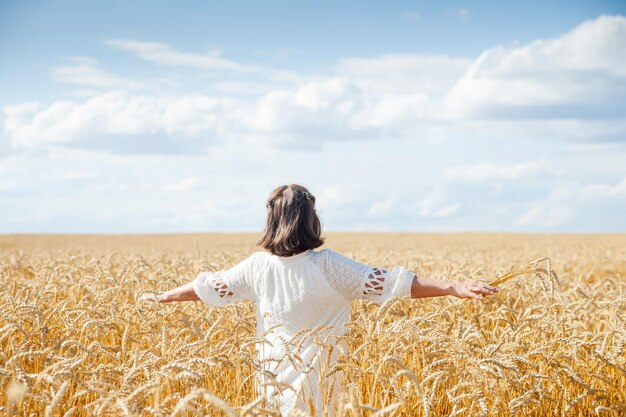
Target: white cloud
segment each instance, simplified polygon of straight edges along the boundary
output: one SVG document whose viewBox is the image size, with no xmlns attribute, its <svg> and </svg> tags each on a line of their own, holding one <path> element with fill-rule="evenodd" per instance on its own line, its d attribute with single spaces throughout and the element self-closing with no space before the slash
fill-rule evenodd
<svg viewBox="0 0 626 417">
<path fill-rule="evenodd" d="M 448 94 L 445 100 L 446 106 L 453 116 L 469 116 L 507 118 L 592 118 L 602 116 L 625 116 L 624 107 L 617 109 L 615 105 L 626 98 L 626 50 L 623 46 L 626 42 L 626 16 L 603 16 L 595 20 L 585 22 L 559 38 L 536 41 L 524 46 L 509 49 L 498 47 L 485 51 L 472 65 Z"/>
<path fill-rule="evenodd" d="M 25 148 L 52 145 L 72 144 L 81 148 L 106 135 L 110 136 L 109 140 L 118 136 L 141 136 L 147 153 L 160 152 L 159 143 L 150 144 L 155 135 L 167 136 L 172 135 L 191 136 L 213 132 L 217 134 L 224 131 L 228 122 L 224 114 L 234 116 L 236 112 L 229 113 L 227 109 L 234 109 L 235 103 L 230 99 L 220 99 L 201 96 L 159 96 L 133 95 L 120 91 L 114 91 L 95 96 L 82 103 L 67 101 L 58 101 L 47 107 L 37 103 L 27 103 L 16 106 L 7 106 L 3 107 L 5 130 L 15 148 Z M 183 150 L 186 143 L 179 139 L 174 139 Z M 107 148 L 107 139 L 97 147 Z M 203 137 L 202 141 L 205 145 L 211 141 Z"/>
<path fill-rule="evenodd" d="M 296 91 L 282 90 L 276 90 L 266 95 L 259 100 L 253 115 L 249 120 L 249 126 L 253 132 L 283 133 L 296 132 L 302 135 L 336 129 L 348 131 L 353 128 L 360 128 L 352 123 L 352 116 L 358 111 L 362 101 L 361 91 L 354 84 L 347 80 L 338 78 L 334 78 L 316 82 L 311 82 L 301 86 Z"/>
<path fill-rule="evenodd" d="M 198 188 L 202 184 L 202 179 L 198 177 L 189 177 L 176 182 L 169 183 L 164 186 L 165 191 L 190 191 Z"/>
<path fill-rule="evenodd" d="M 126 88 L 133 89 L 142 87 L 143 83 L 123 77 L 117 76 L 98 67 L 98 61 L 92 58 L 76 57 L 70 60 L 74 61 L 74 65 L 55 67 L 52 68 L 52 78 L 59 82 L 75 84 L 82 86 L 108 88 Z"/>
<path fill-rule="evenodd" d="M 14 148 L 34 148 L 53 145 L 106 148 L 109 142 L 111 150 L 140 152 L 144 144 L 147 152 L 175 152 L 179 143 L 186 151 L 203 149 L 221 140 L 248 142 L 264 147 L 286 146 L 304 149 L 318 148 L 327 141 L 401 138 L 415 140 L 446 141 L 453 137 L 492 137 L 504 142 L 514 137 L 543 137 L 550 139 L 619 141 L 626 135 L 626 110 L 615 100 L 626 100 L 626 51 L 618 46 L 626 43 L 626 17 L 602 17 L 583 24 L 559 38 L 539 41 L 514 49 L 496 48 L 486 51 L 476 61 L 439 55 L 384 55 L 372 58 L 346 58 L 339 61 L 332 74 L 324 77 L 307 77 L 285 71 L 253 68 L 221 58 L 218 52 L 199 54 L 179 52 L 162 43 L 121 40 L 108 41 L 109 45 L 134 52 L 144 59 L 154 62 L 228 71 L 230 77 L 213 82 L 213 89 L 219 97 L 202 94 L 176 94 L 124 92 L 135 81 L 103 71 L 94 59 L 74 58 L 75 65 L 56 68 L 52 72 L 57 80 L 108 90 L 98 93 L 92 90 L 74 92 L 86 95 L 84 100 L 58 100 L 51 103 L 25 103 L 4 106 L 4 131 Z M 536 166 L 526 165 L 501 169 L 495 166 L 469 166 L 468 180 L 476 181 L 483 177 L 511 178 L 520 175 L 538 175 Z M 168 139 L 175 135 L 195 136 L 196 142 Z M 461 178 L 459 168 L 449 171 L 450 177 Z"/>
<path fill-rule="evenodd" d="M 434 218 L 442 218 L 451 216 L 456 213 L 461 208 L 461 204 L 457 202 L 451 203 L 447 202 L 447 193 L 441 188 L 437 188 L 432 190 L 423 197 L 421 201 L 418 202 L 417 206 L 420 216 Z"/>
<path fill-rule="evenodd" d="M 219 57 L 219 51 L 214 51 L 202 54 L 182 52 L 177 51 L 165 44 L 156 42 L 145 42 L 130 40 L 117 39 L 106 41 L 108 45 L 118 49 L 124 50 L 136 53 L 139 57 L 145 60 L 173 66 L 186 66 L 209 70 L 218 70 L 235 71 L 244 73 L 257 71 L 256 68 L 240 64 L 234 61 Z"/>
<path fill-rule="evenodd" d="M 463 7 L 455 7 L 457 8 L 447 10 L 443 12 L 444 17 L 450 18 L 451 19 L 455 19 L 464 22 L 468 21 L 470 18 L 470 11 Z"/>
<path fill-rule="evenodd" d="M 338 186 L 334 185 L 333 186 L 329 186 L 322 189 L 319 194 L 316 198 L 316 205 L 323 209 L 328 209 L 338 207 L 340 207 L 350 201 L 350 193 Z"/>
<path fill-rule="evenodd" d="M 550 166 L 543 162 L 527 162 L 511 165 L 498 165 L 491 163 L 455 166 L 447 169 L 446 174 L 447 179 L 451 181 L 472 182 L 507 181 L 523 179 L 543 175 L 548 175 L 555 174 L 555 170 Z"/>
<path fill-rule="evenodd" d="M 602 216 L 606 216 L 606 222 L 612 222 L 616 212 L 618 217 L 623 217 L 623 213 L 626 208 L 626 176 L 614 184 L 606 183 L 593 183 L 589 184 L 573 183 L 567 183 L 554 187 L 545 199 L 530 203 L 528 209 L 520 216 L 516 222 L 518 226 L 538 228 L 551 228 L 568 225 L 575 221 L 585 223 L 590 220 L 579 216 L 584 213 L 599 213 L 593 221 L 601 223 Z"/>
<path fill-rule="evenodd" d="M 249 95 L 254 94 L 265 94 L 275 89 L 279 88 L 276 84 L 272 83 L 259 82 L 237 81 L 220 81 L 212 84 L 212 88 L 217 92 L 235 94 L 245 94 Z"/>
<path fill-rule="evenodd" d="M 398 208 L 398 200 L 395 196 L 390 194 L 386 198 L 377 200 L 371 204 L 368 210 L 369 214 L 377 216 L 387 216 L 393 214 Z"/>
<path fill-rule="evenodd" d="M 16 180 L 0 180 L 0 192 L 10 191 L 17 188 L 18 184 Z"/>
<path fill-rule="evenodd" d="M 362 101 L 360 90 L 348 81 L 339 79 L 329 79 L 324 81 L 308 83 L 294 91 L 284 90 L 273 91 L 260 98 L 257 103 L 235 98 L 218 98 L 201 95 L 186 96 L 138 95 L 122 91 L 111 91 L 94 96 L 83 102 L 57 101 L 47 107 L 39 103 L 28 103 L 3 108 L 5 130 L 15 148 L 23 148 L 52 145 L 83 146 L 97 136 L 108 135 L 112 138 L 119 136 L 187 135 L 200 137 L 198 146 L 205 146 L 213 141 L 234 138 L 262 144 L 293 143 L 299 139 L 329 140 L 354 137 L 354 132 L 369 127 L 350 120 L 357 112 Z M 147 153 L 163 151 L 147 144 Z M 165 144 L 167 149 L 172 149 L 171 145 Z"/>
<path fill-rule="evenodd" d="M 571 206 L 549 202 L 539 202 L 531 205 L 529 209 L 517 220 L 517 225 L 519 226 L 535 228 L 551 228 L 568 223 L 574 216 L 575 212 Z"/>
<path fill-rule="evenodd" d="M 448 217 L 454 214 L 458 211 L 461 206 L 459 203 L 455 203 L 450 205 L 442 207 L 427 215 L 425 216 L 436 218 L 441 218 Z"/>
<path fill-rule="evenodd" d="M 588 198 L 605 198 L 622 197 L 626 197 L 626 178 L 623 178 L 618 182 L 614 185 L 608 184 L 590 184 L 582 187 L 582 195 Z"/>
<path fill-rule="evenodd" d="M 76 89 L 71 91 L 71 95 L 75 97 L 83 98 L 87 98 L 96 96 L 102 93 L 102 90 L 85 88 L 79 88 L 81 89 Z"/>
<path fill-rule="evenodd" d="M 93 172 L 89 171 L 68 171 L 64 173 L 63 172 L 62 178 L 64 179 L 75 180 L 84 180 L 91 179 L 97 177 L 97 174 Z"/>
<path fill-rule="evenodd" d="M 337 74 L 352 81 L 362 89 L 374 95 L 391 95 L 414 94 L 419 93 L 436 97 L 448 91 L 465 72 L 472 63 L 470 59 L 452 57 L 441 55 L 388 54 L 371 58 L 343 58 L 336 67 Z"/>
</svg>

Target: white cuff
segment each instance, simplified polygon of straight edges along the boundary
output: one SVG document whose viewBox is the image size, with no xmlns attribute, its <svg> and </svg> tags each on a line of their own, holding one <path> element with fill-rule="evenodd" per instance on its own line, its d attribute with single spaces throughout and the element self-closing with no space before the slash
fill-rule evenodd
<svg viewBox="0 0 626 417">
<path fill-rule="evenodd" d="M 198 298 L 203 302 L 207 304 L 215 304 L 216 300 L 215 295 L 210 293 L 210 290 L 213 288 L 209 280 L 211 276 L 209 272 L 201 272 L 192 282 L 192 287 Z"/>
<path fill-rule="evenodd" d="M 391 297 L 404 297 L 411 296 L 411 291 L 412 285 L 415 275 L 414 273 L 401 266 L 397 266 L 392 269 L 391 274 L 393 285 Z"/>
</svg>

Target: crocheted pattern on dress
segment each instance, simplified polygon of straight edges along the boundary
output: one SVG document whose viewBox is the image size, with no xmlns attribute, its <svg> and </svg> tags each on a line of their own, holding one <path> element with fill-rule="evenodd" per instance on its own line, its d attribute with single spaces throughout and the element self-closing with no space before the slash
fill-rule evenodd
<svg viewBox="0 0 626 417">
<path fill-rule="evenodd" d="M 388 271 L 384 269 L 360 263 L 352 259 L 330 250 L 320 251 L 318 255 L 311 258 L 318 267 L 326 277 L 331 287 L 346 299 L 367 299 L 376 300 L 382 297 L 386 292 L 386 286 L 392 285 L 388 279 Z"/>
<path fill-rule="evenodd" d="M 367 275 L 367 279 L 365 283 L 365 288 L 363 291 L 363 295 L 369 295 L 382 296 L 387 276 L 387 270 L 373 267 Z"/>
<path fill-rule="evenodd" d="M 209 281 L 215 290 L 221 298 L 228 297 L 233 297 L 234 293 L 230 289 L 230 288 L 224 281 L 220 276 L 219 273 L 215 273 L 210 277 Z"/>
</svg>

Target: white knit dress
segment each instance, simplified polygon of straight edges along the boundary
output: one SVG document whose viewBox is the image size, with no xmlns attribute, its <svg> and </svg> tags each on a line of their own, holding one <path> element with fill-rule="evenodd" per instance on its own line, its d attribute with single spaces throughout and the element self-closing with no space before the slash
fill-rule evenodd
<svg viewBox="0 0 626 417">
<path fill-rule="evenodd" d="M 318 251 L 309 250 L 290 257 L 280 257 L 264 252 L 256 252 L 230 269 L 222 271 L 200 273 L 193 282 L 194 291 L 203 302 L 218 307 L 244 300 L 256 301 L 257 321 L 257 336 L 265 341 L 257 344 L 257 353 L 264 371 L 259 373 L 257 380 L 257 391 L 265 395 L 270 405 L 278 406 L 282 415 L 288 417 L 296 409 L 309 413 L 313 407 L 316 415 L 334 415 L 334 404 L 341 377 L 341 371 L 326 377 L 339 355 L 345 355 L 345 344 L 336 342 L 337 337 L 346 334 L 351 300 L 364 299 L 379 303 L 394 297 L 410 296 L 414 274 L 400 265 L 387 270 L 360 263 L 329 249 Z M 317 329 L 307 334 L 306 329 Z M 331 349 L 322 345 L 336 346 Z"/>
</svg>

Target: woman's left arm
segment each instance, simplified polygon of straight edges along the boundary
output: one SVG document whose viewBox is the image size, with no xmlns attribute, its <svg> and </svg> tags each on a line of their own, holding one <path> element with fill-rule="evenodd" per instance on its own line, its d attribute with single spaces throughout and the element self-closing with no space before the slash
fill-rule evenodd
<svg viewBox="0 0 626 417">
<path fill-rule="evenodd" d="M 166 303 L 178 301 L 199 301 L 200 299 L 197 295 L 193 288 L 193 283 L 191 282 L 159 294 L 149 293 L 144 294 L 140 297 L 139 301 L 155 302 L 162 303 Z"/>
<path fill-rule="evenodd" d="M 416 273 L 411 286 L 411 298 L 421 298 L 441 296 L 451 295 L 460 298 L 473 298 L 480 299 L 494 294 L 498 291 L 497 287 L 489 285 L 483 282 L 471 281 L 461 283 L 418 276 Z"/>
</svg>

